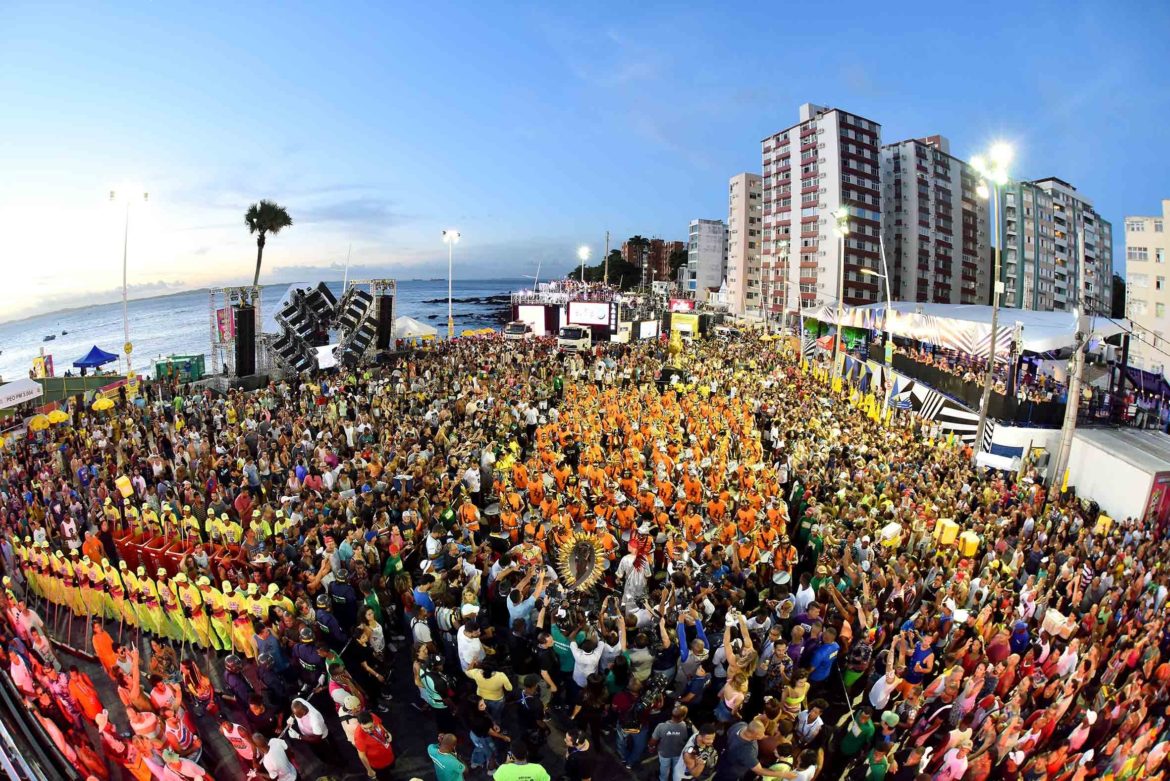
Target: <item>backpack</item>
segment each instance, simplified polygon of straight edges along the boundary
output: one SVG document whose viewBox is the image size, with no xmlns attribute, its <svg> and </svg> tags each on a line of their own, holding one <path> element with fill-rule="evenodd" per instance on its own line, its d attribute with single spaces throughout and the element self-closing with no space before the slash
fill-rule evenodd
<svg viewBox="0 0 1170 781">
<path fill-rule="evenodd" d="M 446 675 L 438 669 L 423 669 L 420 677 L 427 679 L 431 688 L 437 693 L 444 702 L 449 704 L 455 695 L 455 690 Z"/>
</svg>

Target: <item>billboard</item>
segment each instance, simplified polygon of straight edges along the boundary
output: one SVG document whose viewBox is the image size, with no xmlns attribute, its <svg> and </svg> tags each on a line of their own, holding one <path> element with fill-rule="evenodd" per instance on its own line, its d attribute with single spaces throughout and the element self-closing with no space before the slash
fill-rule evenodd
<svg viewBox="0 0 1170 781">
<path fill-rule="evenodd" d="M 693 299 L 677 298 L 672 298 L 669 303 L 671 312 L 690 312 L 694 310 L 695 306 L 695 302 Z"/>
<path fill-rule="evenodd" d="M 545 307 L 538 305 L 519 305 L 517 308 L 517 319 L 531 326 L 535 336 L 544 336 L 548 333 L 545 327 Z"/>
<path fill-rule="evenodd" d="M 638 322 L 638 339 L 656 338 L 659 334 L 659 322 L 656 320 Z"/>
<path fill-rule="evenodd" d="M 607 326 L 610 324 L 610 304 L 606 302 L 587 302 L 571 301 L 569 305 L 569 311 L 568 322 L 572 324 Z"/>
</svg>

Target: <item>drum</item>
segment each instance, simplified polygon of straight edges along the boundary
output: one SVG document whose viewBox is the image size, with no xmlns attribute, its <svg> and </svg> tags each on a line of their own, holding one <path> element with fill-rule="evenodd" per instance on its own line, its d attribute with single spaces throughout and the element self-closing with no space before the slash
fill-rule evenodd
<svg viewBox="0 0 1170 781">
<path fill-rule="evenodd" d="M 775 585 L 780 586 L 786 585 L 791 582 L 791 573 L 784 570 L 776 570 L 772 577 L 772 581 Z"/>
</svg>

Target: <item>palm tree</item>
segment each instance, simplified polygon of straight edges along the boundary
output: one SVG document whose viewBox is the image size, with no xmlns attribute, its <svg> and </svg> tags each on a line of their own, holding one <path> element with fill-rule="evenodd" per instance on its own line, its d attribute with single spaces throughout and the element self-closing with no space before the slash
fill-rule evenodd
<svg viewBox="0 0 1170 781">
<path fill-rule="evenodd" d="M 253 286 L 257 286 L 261 268 L 263 251 L 266 243 L 267 234 L 278 234 L 281 229 L 292 226 L 293 221 L 285 208 L 269 200 L 261 200 L 249 207 L 245 215 L 245 221 L 250 233 L 257 234 L 257 243 L 258 249 Z"/>
</svg>

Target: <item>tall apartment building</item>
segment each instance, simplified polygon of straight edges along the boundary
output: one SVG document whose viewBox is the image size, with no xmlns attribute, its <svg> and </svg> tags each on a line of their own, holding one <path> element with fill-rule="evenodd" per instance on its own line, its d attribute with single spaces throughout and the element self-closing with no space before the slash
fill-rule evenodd
<svg viewBox="0 0 1170 781">
<path fill-rule="evenodd" d="M 728 286 L 728 306 L 731 313 L 739 316 L 750 314 L 757 317 L 761 316 L 760 265 L 760 250 L 762 242 L 762 177 L 758 174 L 746 172 L 734 176 L 729 180 L 727 238 L 728 245 L 726 279 Z"/>
<path fill-rule="evenodd" d="M 671 241 L 658 238 L 647 238 L 640 236 L 634 236 L 622 243 L 621 252 L 623 259 L 639 268 L 643 274 L 645 283 L 649 284 L 654 281 L 666 281 L 670 276 L 669 258 L 673 251 L 686 249 L 686 244 L 681 241 Z"/>
<path fill-rule="evenodd" d="M 773 312 L 837 303 L 839 274 L 844 270 L 843 301 L 849 306 L 879 301 L 879 279 L 861 274 L 863 268 L 880 272 L 879 239 L 881 224 L 880 153 L 880 124 L 839 109 L 803 104 L 799 123 L 763 139 L 761 295 Z M 848 211 L 849 232 L 842 257 L 835 213 L 844 206 Z"/>
<path fill-rule="evenodd" d="M 919 139 L 910 139 L 881 147 L 883 238 L 892 284 L 892 300 L 955 304 L 990 304 L 990 227 L 988 202 L 975 193 L 981 176 L 967 163 L 951 155 L 947 138 L 938 135 Z"/>
<path fill-rule="evenodd" d="M 1006 286 L 1000 305 L 1042 311 L 1071 311 L 1082 296 L 1088 312 L 1109 313 L 1111 301 L 1112 247 L 1111 224 L 1098 215 L 1090 202 L 1069 183 L 1054 177 L 1034 181 L 1012 182 L 1002 190 L 1002 210 L 1003 249 L 1001 277 Z"/>
<path fill-rule="evenodd" d="M 704 291 L 721 286 L 726 272 L 728 248 L 727 227 L 722 220 L 697 219 L 690 221 L 689 230 L 688 257 L 684 289 L 699 298 L 704 298 Z"/>
<path fill-rule="evenodd" d="M 1136 367 L 1165 374 L 1170 362 L 1164 353 L 1170 352 L 1170 343 L 1166 340 L 1170 332 L 1170 266 L 1170 234 L 1165 229 L 1170 223 L 1170 200 L 1162 200 L 1162 215 L 1141 217 L 1125 217 L 1126 272 L 1126 316 L 1132 320 L 1140 334 L 1130 342 L 1129 363 Z"/>
<path fill-rule="evenodd" d="M 650 240 L 648 263 L 653 272 L 655 280 L 664 281 L 670 279 L 670 258 L 675 250 L 683 251 L 687 250 L 687 244 L 681 241 L 672 241 L 655 238 Z"/>
</svg>

